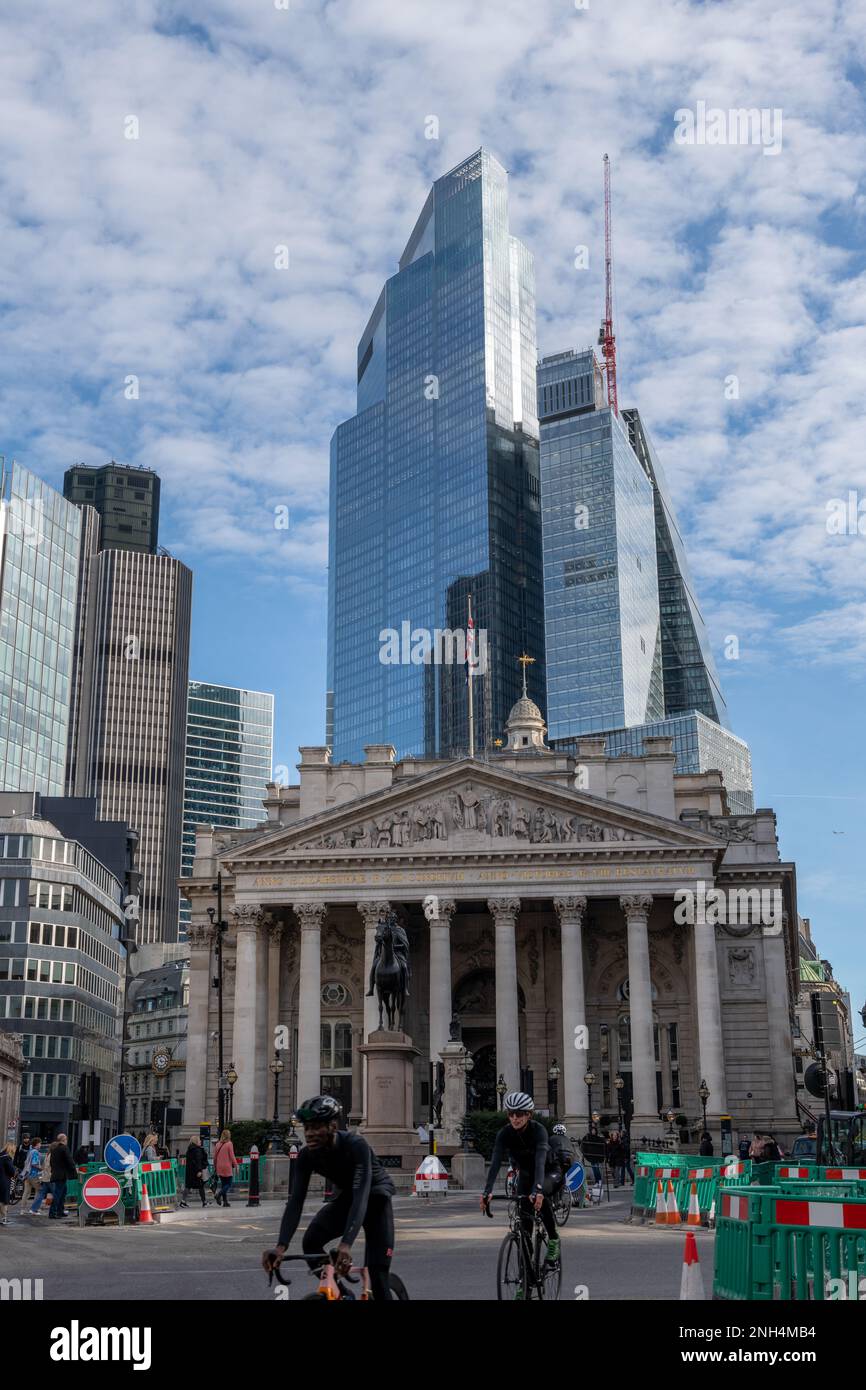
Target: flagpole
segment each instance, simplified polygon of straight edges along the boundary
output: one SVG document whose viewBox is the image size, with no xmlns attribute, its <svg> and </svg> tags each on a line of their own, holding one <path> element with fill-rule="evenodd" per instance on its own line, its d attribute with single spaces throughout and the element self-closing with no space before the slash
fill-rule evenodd
<svg viewBox="0 0 866 1390">
<path fill-rule="evenodd" d="M 471 640 L 471 651 L 467 665 L 468 703 L 469 738 L 469 756 L 472 760 L 475 754 L 474 743 L 474 721 L 473 688 L 475 654 L 474 631 L 472 616 L 472 604 L 471 595 L 467 595 L 468 614 L 467 633 L 467 648 Z"/>
</svg>

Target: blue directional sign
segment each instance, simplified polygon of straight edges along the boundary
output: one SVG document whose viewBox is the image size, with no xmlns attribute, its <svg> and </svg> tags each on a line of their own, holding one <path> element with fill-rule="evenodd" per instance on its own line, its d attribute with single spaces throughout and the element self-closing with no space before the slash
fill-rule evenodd
<svg viewBox="0 0 866 1390">
<path fill-rule="evenodd" d="M 139 1142 L 132 1135 L 124 1134 L 113 1137 L 104 1147 L 104 1160 L 110 1169 L 116 1172 L 124 1172 L 133 1170 L 140 1163 L 142 1150 Z"/>
<path fill-rule="evenodd" d="M 575 1162 L 567 1171 L 565 1177 L 565 1184 L 569 1191 L 573 1193 L 579 1191 L 584 1182 L 585 1174 L 583 1166 L 579 1162 Z"/>
</svg>

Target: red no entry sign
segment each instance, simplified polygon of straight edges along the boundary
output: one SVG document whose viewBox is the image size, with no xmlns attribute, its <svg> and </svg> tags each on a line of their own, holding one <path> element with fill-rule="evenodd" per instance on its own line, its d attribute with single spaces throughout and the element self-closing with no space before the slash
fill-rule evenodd
<svg viewBox="0 0 866 1390">
<path fill-rule="evenodd" d="M 82 1187 L 82 1197 L 86 1205 L 97 1211 L 105 1211 L 114 1207 L 121 1199 L 121 1187 L 117 1179 L 107 1172 L 93 1175 L 86 1179 Z"/>
</svg>

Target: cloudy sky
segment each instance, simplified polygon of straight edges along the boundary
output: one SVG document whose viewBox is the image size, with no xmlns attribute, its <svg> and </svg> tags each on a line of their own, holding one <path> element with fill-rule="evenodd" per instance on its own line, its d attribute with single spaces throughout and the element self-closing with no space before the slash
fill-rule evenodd
<svg viewBox="0 0 866 1390">
<path fill-rule="evenodd" d="M 8 0 L 0 18 L 0 300 L 3 318 L 0 448 L 58 486 L 71 461 L 145 463 L 163 477 L 162 542 L 196 571 L 192 676 L 277 692 L 276 763 L 294 765 L 296 745 L 323 741 L 328 438 L 353 408 L 356 341 L 434 179 L 484 143 L 511 171 L 510 225 L 535 253 L 541 353 L 594 342 L 601 310 L 602 154 L 612 157 L 620 403 L 639 405 L 665 461 L 736 729 L 752 745 L 757 803 L 778 809 L 782 856 L 797 859 L 801 912 L 810 916 L 821 951 L 863 1004 L 864 672 L 866 668 L 865 536 L 856 531 L 860 499 L 865 533 L 866 257 L 864 250 L 866 11 L 862 0 L 705 0 L 474 0 L 91 0 L 80 8 L 53 0 Z M 767 113 L 765 144 L 677 142 L 677 111 L 696 111 L 755 107 Z M 827 534 L 828 505 L 853 493 L 854 522 L 846 534 Z M 589 247 L 589 267 L 575 268 L 575 247 Z M 723 656 L 728 635 L 739 639 L 738 659 Z M 279 507 L 290 509 L 288 530 L 274 526 Z"/>
</svg>

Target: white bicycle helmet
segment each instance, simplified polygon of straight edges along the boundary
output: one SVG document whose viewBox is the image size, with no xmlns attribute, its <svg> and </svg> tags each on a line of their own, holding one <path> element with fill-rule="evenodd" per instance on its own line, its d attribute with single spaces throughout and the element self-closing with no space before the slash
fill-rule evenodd
<svg viewBox="0 0 866 1390">
<path fill-rule="evenodd" d="M 508 1112 L 532 1112 L 534 1109 L 534 1101 L 527 1093 L 520 1091 L 514 1091 L 505 1095 L 504 1100 L 504 1109 Z"/>
<path fill-rule="evenodd" d="M 552 1134 L 560 1136 L 567 1136 L 567 1129 L 565 1125 L 560 1123 L 553 1126 Z"/>
</svg>

